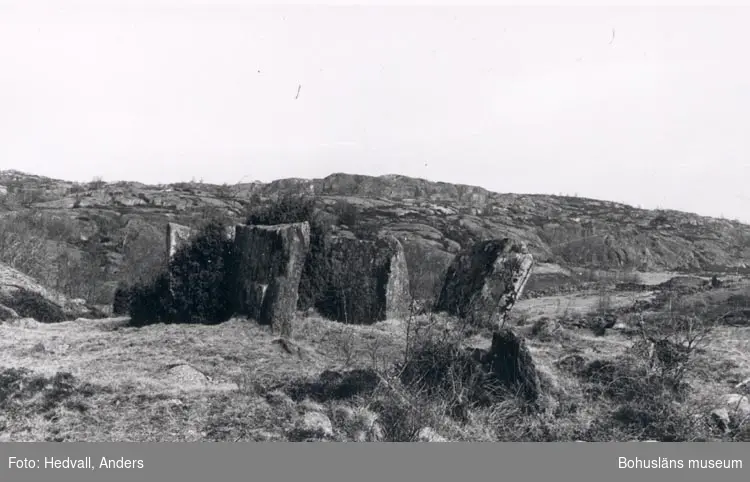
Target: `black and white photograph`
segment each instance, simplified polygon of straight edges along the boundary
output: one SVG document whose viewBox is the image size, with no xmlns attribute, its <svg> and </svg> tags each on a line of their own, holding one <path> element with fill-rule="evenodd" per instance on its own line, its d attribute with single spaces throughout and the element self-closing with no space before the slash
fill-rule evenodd
<svg viewBox="0 0 750 482">
<path fill-rule="evenodd" d="M 435 3 L 265 5 L 237 0 L 78 0 L 70 1 L 0 0 L 0 442 L 750 442 L 750 35 L 750 7 L 709 5 L 552 5 Z"/>
</svg>

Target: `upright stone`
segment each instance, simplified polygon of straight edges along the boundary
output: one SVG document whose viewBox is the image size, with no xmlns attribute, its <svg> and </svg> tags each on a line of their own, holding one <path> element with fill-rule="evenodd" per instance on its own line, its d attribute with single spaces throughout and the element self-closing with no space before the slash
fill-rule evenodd
<svg viewBox="0 0 750 482">
<path fill-rule="evenodd" d="M 530 276 L 533 259 L 524 245 L 506 238 L 480 242 L 457 254 L 447 272 L 443 286 L 435 310 L 448 312 L 472 323 L 490 324 L 498 326 L 502 325 L 522 292 Z"/>
<path fill-rule="evenodd" d="M 396 319 L 406 317 L 409 311 L 411 299 L 409 277 L 405 253 L 402 245 L 398 239 L 391 235 L 378 237 L 378 245 L 389 255 L 387 270 L 384 293 L 385 297 L 385 315 L 387 319 Z"/>
<path fill-rule="evenodd" d="M 523 339 L 507 328 L 493 333 L 491 348 L 483 361 L 488 367 L 495 378 L 510 388 L 515 388 L 516 393 L 529 403 L 535 406 L 540 401 L 541 387 L 539 376 L 532 356 Z"/>
<path fill-rule="evenodd" d="M 389 318 L 404 318 L 408 313 L 410 301 L 408 270 L 402 244 L 392 235 L 380 235 L 373 239 L 361 239 L 351 236 L 330 236 L 325 243 L 324 265 L 312 268 L 318 277 L 324 281 L 327 287 L 315 301 L 315 305 L 324 316 L 339 321 L 360 324 L 369 324 Z"/>
<path fill-rule="evenodd" d="M 172 259 L 175 253 L 183 246 L 187 244 L 195 233 L 193 229 L 189 227 L 175 223 L 167 223 L 166 233 L 167 253 L 167 266 Z"/>
<path fill-rule="evenodd" d="M 254 225 L 236 225 L 234 240 L 237 259 L 236 302 L 236 313 L 252 317 L 263 324 L 270 324 L 273 330 L 286 337 L 291 335 L 292 328 L 291 324 L 297 305 L 299 285 L 303 266 L 310 244 L 310 228 L 308 222 L 268 226 Z"/>
</svg>

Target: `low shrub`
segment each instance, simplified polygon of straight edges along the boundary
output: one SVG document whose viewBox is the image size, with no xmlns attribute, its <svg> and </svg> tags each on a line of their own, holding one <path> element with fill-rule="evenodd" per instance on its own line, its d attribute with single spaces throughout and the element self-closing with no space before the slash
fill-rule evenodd
<svg viewBox="0 0 750 482">
<path fill-rule="evenodd" d="M 171 309 L 172 302 L 169 290 L 169 275 L 165 272 L 156 276 L 151 280 L 138 283 L 131 288 L 131 295 L 129 300 L 128 309 L 131 324 L 137 326 L 141 326 L 153 323 L 166 322 L 174 321 L 174 316 Z"/>
<path fill-rule="evenodd" d="M 140 325 L 162 322 L 193 323 L 217 323 L 228 320 L 232 313 L 231 286 L 234 275 L 233 268 L 233 242 L 227 238 L 225 225 L 216 221 L 210 221 L 200 230 L 191 243 L 180 248 L 174 255 L 169 264 L 169 271 L 161 273 L 148 282 L 136 284 L 133 288 L 121 290 L 119 295 L 120 303 L 129 298 L 128 309 L 133 325 Z"/>
<path fill-rule="evenodd" d="M 114 293 L 113 307 L 112 310 L 113 315 L 123 315 L 128 314 L 128 312 L 133 292 L 133 287 L 120 283 L 117 287 Z"/>
<path fill-rule="evenodd" d="M 677 382 L 668 372 L 651 369 L 648 359 L 630 354 L 612 360 L 593 360 L 578 373 L 584 381 L 584 390 L 590 402 L 599 402 L 606 400 L 611 407 L 590 426 L 583 438 L 592 441 L 647 439 L 669 442 L 694 441 L 704 440 L 709 434 L 704 410 L 692 403 L 685 403 L 690 393 L 689 384 Z"/>
<path fill-rule="evenodd" d="M 227 238 L 225 225 L 217 221 L 211 221 L 202 228 L 190 244 L 184 246 L 176 252 L 169 264 L 172 309 L 177 322 L 217 323 L 228 320 L 232 313 L 231 291 L 233 274 L 233 241 Z"/>
</svg>

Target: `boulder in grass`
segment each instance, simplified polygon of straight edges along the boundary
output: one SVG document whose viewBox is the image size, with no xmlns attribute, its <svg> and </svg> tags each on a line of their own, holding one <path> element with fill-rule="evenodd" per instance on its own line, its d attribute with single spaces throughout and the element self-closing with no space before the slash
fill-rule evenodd
<svg viewBox="0 0 750 482">
<path fill-rule="evenodd" d="M 0 305 L 0 321 L 5 321 L 14 320 L 20 318 L 19 314 L 16 311 L 1 304 Z"/>
</svg>

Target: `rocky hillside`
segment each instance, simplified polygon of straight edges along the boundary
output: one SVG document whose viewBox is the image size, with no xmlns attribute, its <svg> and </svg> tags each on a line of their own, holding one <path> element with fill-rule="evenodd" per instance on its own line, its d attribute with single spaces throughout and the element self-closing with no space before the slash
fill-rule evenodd
<svg viewBox="0 0 750 482">
<path fill-rule="evenodd" d="M 156 267 L 164 256 L 164 225 L 168 220 L 194 226 L 212 215 L 239 221 L 247 208 L 286 193 L 316 195 L 321 209 L 345 229 L 356 232 L 387 230 L 403 241 L 418 294 L 427 296 L 458 249 L 478 240 L 510 236 L 526 242 L 537 260 L 568 266 L 613 269 L 692 271 L 743 271 L 750 267 L 750 225 L 675 211 L 638 209 L 624 204 L 575 197 L 494 193 L 478 187 L 435 182 L 395 175 L 375 177 L 335 173 L 323 179 L 285 179 L 267 183 L 256 182 L 231 185 L 214 185 L 195 182 L 153 186 L 134 182 L 105 183 L 101 181 L 77 183 L 10 171 L 0 172 L 0 261 L 13 265 L 8 253 L 8 231 L 28 229 L 68 259 L 79 260 L 82 269 L 93 263 L 103 278 L 104 291 L 91 295 L 104 302 L 118 280 L 131 281 Z"/>
<path fill-rule="evenodd" d="M 102 313 L 86 305 L 85 300 L 77 299 L 70 299 L 64 295 L 41 285 L 34 279 L 0 262 L 0 321 L 22 317 L 27 317 L 46 322 L 57 322 L 67 320 L 73 320 L 80 317 L 100 317 Z"/>
</svg>

